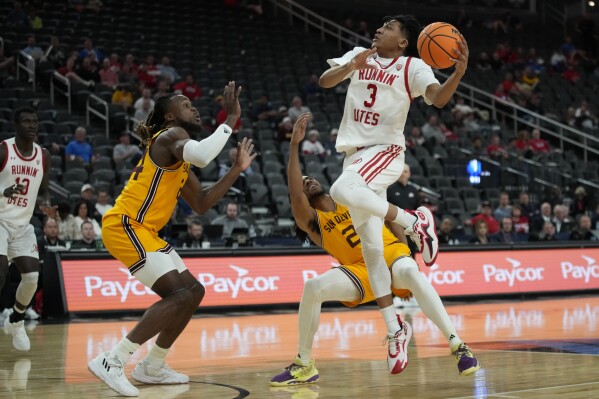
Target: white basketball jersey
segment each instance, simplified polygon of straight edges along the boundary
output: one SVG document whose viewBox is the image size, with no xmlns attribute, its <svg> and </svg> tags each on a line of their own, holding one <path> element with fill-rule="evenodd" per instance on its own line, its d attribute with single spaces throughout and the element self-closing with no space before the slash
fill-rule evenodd
<svg viewBox="0 0 599 399">
<path fill-rule="evenodd" d="M 399 57 L 395 59 L 385 59 L 375 55 L 368 60 L 368 64 L 372 65 L 377 68 L 354 71 L 347 76 L 351 79 L 347 94 L 343 116 L 339 129 L 336 145 L 337 152 L 351 151 L 359 147 L 386 144 L 393 144 L 398 145 L 405 149 L 405 138 L 403 133 L 411 101 L 415 98 L 424 95 L 428 86 L 435 83 L 439 83 L 435 77 L 431 68 L 420 59 L 412 57 Z M 327 60 L 330 66 L 344 65 L 348 63 L 358 54 L 367 49 L 360 47 L 356 47 L 341 57 Z M 429 100 L 425 98 L 426 103 L 431 104 Z"/>
<path fill-rule="evenodd" d="M 24 226 L 29 224 L 36 205 L 39 189 L 41 185 L 43 176 L 43 152 L 41 147 L 34 143 L 33 146 L 33 154 L 29 157 L 25 157 L 19 153 L 14 138 L 3 141 L 0 145 L 6 146 L 6 158 L 3 165 L 0 165 L 0 190 L 4 190 L 8 187 L 16 184 L 20 184 L 24 186 L 25 190 L 22 194 L 15 194 L 12 199 L 2 197 L 0 200 L 0 219 L 9 224 L 15 226 Z"/>
</svg>

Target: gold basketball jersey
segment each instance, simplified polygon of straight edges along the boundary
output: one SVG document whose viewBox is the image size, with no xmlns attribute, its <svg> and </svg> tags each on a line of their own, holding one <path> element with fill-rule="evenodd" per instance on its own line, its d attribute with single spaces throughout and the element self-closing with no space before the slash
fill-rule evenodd
<svg viewBox="0 0 599 399">
<path fill-rule="evenodd" d="M 149 145 L 145 151 L 143 156 L 138 165 L 134 168 L 127 184 L 116 201 L 114 207 L 105 214 L 115 214 L 124 215 L 155 232 L 163 228 L 169 220 L 175 207 L 183 187 L 188 179 L 190 164 L 180 161 L 168 169 L 156 165 L 149 156 Z M 154 143 L 155 139 L 165 130 L 161 130 L 153 136 L 150 145 Z"/>
<path fill-rule="evenodd" d="M 324 212 L 316 209 L 318 222 L 322 239 L 322 247 L 343 265 L 347 265 L 356 263 L 363 262 L 363 258 L 361 244 L 359 237 L 355 230 L 347 207 L 336 203 L 336 209 L 332 212 Z M 385 247 L 398 241 L 397 236 L 396 238 L 386 226 L 383 230 L 383 241 Z"/>
</svg>

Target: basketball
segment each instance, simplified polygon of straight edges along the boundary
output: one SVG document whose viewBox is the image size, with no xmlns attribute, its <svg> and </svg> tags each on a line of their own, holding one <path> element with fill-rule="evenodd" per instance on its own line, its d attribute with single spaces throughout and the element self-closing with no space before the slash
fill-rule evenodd
<svg viewBox="0 0 599 399">
<path fill-rule="evenodd" d="M 419 35 L 417 45 L 420 58 L 427 64 L 433 68 L 440 69 L 450 68 L 455 63 L 449 58 L 456 58 L 457 56 L 452 48 L 459 48 L 457 43 L 460 39 L 460 32 L 452 24 L 441 22 L 434 22 L 425 27 Z"/>
</svg>

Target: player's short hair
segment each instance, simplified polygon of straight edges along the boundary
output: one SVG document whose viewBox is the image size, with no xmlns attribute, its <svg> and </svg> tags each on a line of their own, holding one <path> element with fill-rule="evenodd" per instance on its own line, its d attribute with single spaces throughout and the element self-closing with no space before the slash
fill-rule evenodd
<svg viewBox="0 0 599 399">
<path fill-rule="evenodd" d="M 14 110 L 13 115 L 13 122 L 16 124 L 20 122 L 20 118 L 21 114 L 25 113 L 29 113 L 36 114 L 35 110 L 31 107 L 27 106 L 23 106 L 18 108 Z"/>
<path fill-rule="evenodd" d="M 408 41 L 408 45 L 405 50 L 404 55 L 407 56 L 413 56 L 417 57 L 418 55 L 417 45 L 418 37 L 422 29 L 422 28 L 419 22 L 414 16 L 410 15 L 397 15 L 393 16 L 387 16 L 383 18 L 384 23 L 387 23 L 393 20 L 400 22 L 400 28 L 402 32 L 406 37 Z"/>
</svg>

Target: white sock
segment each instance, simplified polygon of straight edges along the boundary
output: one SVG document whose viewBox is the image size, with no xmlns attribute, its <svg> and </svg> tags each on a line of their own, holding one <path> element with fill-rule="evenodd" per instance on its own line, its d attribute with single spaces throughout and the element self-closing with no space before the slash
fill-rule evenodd
<svg viewBox="0 0 599 399">
<path fill-rule="evenodd" d="M 157 367 L 161 367 L 167 354 L 168 354 L 170 348 L 166 349 L 162 348 L 155 344 L 151 349 L 145 359 L 150 366 Z"/>
<path fill-rule="evenodd" d="M 412 226 L 417 219 L 414 215 L 401 208 L 397 207 L 398 213 L 395 219 L 394 218 L 394 222 L 400 225 L 405 228 L 412 227 Z M 391 204 L 390 204 L 389 206 L 396 206 Z"/>
<path fill-rule="evenodd" d="M 113 348 L 111 352 L 117 356 L 123 363 L 124 366 L 127 363 L 134 352 L 139 348 L 139 344 L 135 344 L 125 337 Z"/>
<path fill-rule="evenodd" d="M 424 314 L 437 326 L 448 340 L 453 353 L 461 341 L 438 294 L 427 278 L 420 272 L 416 263 L 411 257 L 405 257 L 400 259 L 393 265 L 392 272 L 393 288 L 407 289 L 412 292 Z"/>
<path fill-rule="evenodd" d="M 318 329 L 322 302 L 331 300 L 352 302 L 360 299 L 359 292 L 357 288 L 346 274 L 338 268 L 334 268 L 314 278 L 307 280 L 305 284 L 298 314 L 298 327 L 299 332 L 298 337 L 298 355 L 303 365 L 309 365 L 311 358 L 311 353 L 314 337 Z"/>
<path fill-rule="evenodd" d="M 385 308 L 381 308 L 380 310 L 387 327 L 389 337 L 394 337 L 396 333 L 402 329 L 401 325 L 399 323 L 395 309 L 396 308 L 392 305 Z"/>
</svg>

